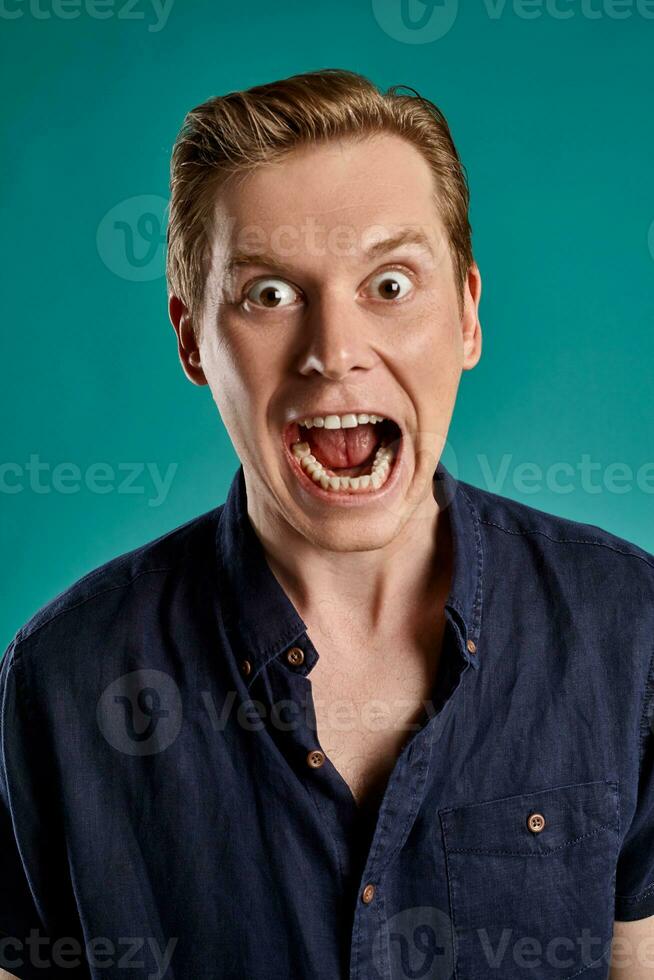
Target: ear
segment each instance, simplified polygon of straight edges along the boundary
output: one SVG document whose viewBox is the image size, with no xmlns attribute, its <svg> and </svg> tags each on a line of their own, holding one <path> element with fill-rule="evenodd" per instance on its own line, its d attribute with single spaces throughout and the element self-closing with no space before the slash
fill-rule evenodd
<svg viewBox="0 0 654 980">
<path fill-rule="evenodd" d="M 199 349 L 192 319 L 187 309 L 179 297 L 170 295 L 168 305 L 169 318 L 177 336 L 179 358 L 185 374 L 190 381 L 197 385 L 204 385 L 208 383 L 201 365 Z"/>
<path fill-rule="evenodd" d="M 481 357 L 482 345 L 482 338 L 481 325 L 479 319 L 479 306 L 482 290 L 482 280 L 477 264 L 473 262 L 468 272 L 463 295 L 463 309 L 461 321 L 462 328 L 464 353 L 463 362 L 463 370 L 469 370 L 475 367 Z"/>
</svg>

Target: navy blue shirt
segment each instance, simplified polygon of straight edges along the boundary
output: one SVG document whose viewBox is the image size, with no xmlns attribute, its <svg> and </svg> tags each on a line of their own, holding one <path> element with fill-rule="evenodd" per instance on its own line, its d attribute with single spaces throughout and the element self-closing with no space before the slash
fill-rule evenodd
<svg viewBox="0 0 654 980">
<path fill-rule="evenodd" d="M 242 467 L 236 474 L 225 504 L 94 570 L 41 609 L 17 632 L 0 665 L 1 727 L 0 804 L 0 965 L 20 978 L 52 977 L 301 980 L 447 979 L 608 977 L 613 922 L 654 916 L 654 556 L 599 527 L 563 519 L 457 480 L 439 463 L 433 490 L 451 524 L 455 560 L 442 653 L 432 699 L 395 763 L 378 812 L 366 815 L 320 745 L 312 701 L 311 672 L 319 656 L 303 621 L 272 573 L 249 519 Z"/>
</svg>

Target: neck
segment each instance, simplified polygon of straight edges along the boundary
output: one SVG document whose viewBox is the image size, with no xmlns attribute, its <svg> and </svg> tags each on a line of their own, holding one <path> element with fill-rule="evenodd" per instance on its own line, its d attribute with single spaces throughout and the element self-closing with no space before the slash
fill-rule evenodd
<svg viewBox="0 0 654 980">
<path fill-rule="evenodd" d="M 446 511 L 440 511 L 432 495 L 428 495 L 390 543 L 370 551 L 331 551 L 318 547 L 284 521 L 268 521 L 257 507 L 248 505 L 248 515 L 263 546 L 270 568 L 303 619 L 333 629 L 335 621 L 371 637 L 384 637 L 403 631 L 407 623 L 415 624 L 424 621 L 425 615 L 433 616 L 434 602 L 443 605 L 449 593 L 452 563 L 452 546 L 450 522 Z"/>
</svg>

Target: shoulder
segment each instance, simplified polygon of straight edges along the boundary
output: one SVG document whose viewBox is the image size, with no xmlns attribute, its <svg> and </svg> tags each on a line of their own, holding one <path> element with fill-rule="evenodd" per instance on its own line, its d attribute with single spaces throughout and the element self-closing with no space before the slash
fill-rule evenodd
<svg viewBox="0 0 654 980">
<path fill-rule="evenodd" d="M 145 629 L 149 609 L 161 604 L 161 594 L 167 592 L 171 599 L 176 587 L 193 576 L 210 574 L 214 583 L 215 547 L 216 528 L 224 504 L 196 517 L 132 550 L 120 554 L 88 572 L 38 609 L 16 633 L 7 650 L 7 655 L 20 658 L 45 646 L 71 651 L 73 647 L 83 642 L 90 648 L 94 642 L 100 644 L 122 627 L 123 632 L 140 621 Z"/>
<path fill-rule="evenodd" d="M 473 508 L 488 541 L 492 541 L 498 550 L 521 549 L 550 560 L 596 562 L 640 577 L 654 585 L 654 555 L 637 544 L 600 526 L 562 517 L 459 480 L 459 486 Z"/>
<path fill-rule="evenodd" d="M 654 555 L 641 546 L 598 525 L 564 518 L 459 480 L 459 485 L 478 523 L 481 540 L 484 594 L 502 594 L 501 608 L 523 622 L 534 625 L 549 636 L 556 636 L 564 648 L 582 649 L 595 675 L 600 662 L 627 704 L 630 690 L 636 704 L 642 704 L 640 729 L 643 740 L 648 733 L 648 719 L 654 716 Z"/>
<path fill-rule="evenodd" d="M 549 636 L 555 635 L 576 649 L 580 642 L 593 665 L 602 660 L 631 678 L 636 694 L 648 712 L 654 707 L 654 555 L 637 544 L 600 526 L 565 518 L 460 481 L 459 486 L 472 510 L 480 529 L 484 594 L 501 595 L 501 607 L 516 618 L 522 609 L 524 622 L 539 624 L 539 628 Z"/>
</svg>

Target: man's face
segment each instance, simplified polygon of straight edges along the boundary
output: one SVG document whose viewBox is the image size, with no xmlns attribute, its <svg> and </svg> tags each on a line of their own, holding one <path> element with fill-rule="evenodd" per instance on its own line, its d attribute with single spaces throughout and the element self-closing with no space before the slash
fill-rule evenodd
<svg viewBox="0 0 654 980">
<path fill-rule="evenodd" d="M 297 150 L 282 160 L 222 185 L 216 203 L 216 227 L 199 348 L 189 366 L 187 349 L 179 352 L 188 375 L 198 383 L 207 382 L 244 469 L 250 514 L 257 527 L 298 534 L 322 549 L 337 551 L 371 550 L 399 541 L 408 522 L 435 515 L 430 481 L 446 440 L 462 370 L 475 366 L 480 355 L 481 341 L 477 310 L 481 283 L 475 265 L 469 277 L 461 313 L 450 251 L 435 201 L 433 177 L 425 160 L 410 143 L 386 133 L 363 142 L 345 140 Z M 370 470 L 379 442 L 388 446 L 390 467 Z M 346 475 L 355 476 L 354 485 L 334 491 L 334 477 Z M 364 418 L 372 413 L 392 421 L 372 423 Z M 299 462 L 308 449 L 317 463 Z M 316 417 L 319 423 L 306 428 L 299 425 Z M 335 415 L 345 425 L 334 431 Z"/>
</svg>

